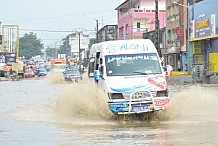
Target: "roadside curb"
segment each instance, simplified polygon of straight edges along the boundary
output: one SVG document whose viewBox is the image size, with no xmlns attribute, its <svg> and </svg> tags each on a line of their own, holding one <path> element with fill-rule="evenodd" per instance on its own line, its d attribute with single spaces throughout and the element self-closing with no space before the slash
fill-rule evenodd
<svg viewBox="0 0 218 146">
<path fill-rule="evenodd" d="M 172 76 L 166 77 L 167 82 L 170 84 L 176 84 L 174 83 L 179 84 L 191 83 L 195 83 L 195 82 L 192 77 L 191 75 L 181 75 L 179 76 Z"/>
<path fill-rule="evenodd" d="M 0 77 L 0 81 L 8 81 L 11 80 L 4 77 Z"/>
</svg>

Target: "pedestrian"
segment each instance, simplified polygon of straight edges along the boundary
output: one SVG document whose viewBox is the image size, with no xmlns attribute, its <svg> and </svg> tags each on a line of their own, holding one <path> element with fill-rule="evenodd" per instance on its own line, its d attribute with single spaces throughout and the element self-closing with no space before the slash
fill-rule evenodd
<svg viewBox="0 0 218 146">
<path fill-rule="evenodd" d="M 96 70 L 94 72 L 94 79 L 96 84 L 98 85 L 99 76 L 99 72 L 100 71 Z"/>
<path fill-rule="evenodd" d="M 185 71 L 188 71 L 188 63 L 186 61 L 185 67 L 186 67 Z"/>
<path fill-rule="evenodd" d="M 12 66 L 9 71 L 10 75 L 14 74 L 13 73 Z"/>
<path fill-rule="evenodd" d="M 167 65 L 167 69 L 166 76 L 172 76 L 173 68 L 173 66 L 171 65 Z"/>
<path fill-rule="evenodd" d="M 181 61 L 179 60 L 178 59 L 177 66 L 178 71 L 181 71 L 182 65 L 181 66 Z"/>
</svg>

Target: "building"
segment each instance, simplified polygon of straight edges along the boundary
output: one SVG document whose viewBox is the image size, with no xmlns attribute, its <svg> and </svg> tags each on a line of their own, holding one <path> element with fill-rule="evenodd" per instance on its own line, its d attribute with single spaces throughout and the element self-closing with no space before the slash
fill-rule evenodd
<svg viewBox="0 0 218 146">
<path fill-rule="evenodd" d="M 71 34 L 69 38 L 69 42 L 71 53 L 71 57 L 75 59 L 76 62 L 80 60 L 86 60 L 87 58 L 87 52 L 89 47 L 90 39 L 88 35 L 85 35 L 81 32 L 77 32 L 72 34 Z M 79 54 L 80 52 L 80 56 Z"/>
<path fill-rule="evenodd" d="M 19 56 L 19 26 L 17 25 L 2 25 L 2 30 L 0 32 L 2 31 L 1 46 L 0 52 L 15 53 L 16 53 L 17 56 Z"/>
<path fill-rule="evenodd" d="M 196 80 L 203 81 L 208 78 L 207 77 L 215 75 L 217 75 L 218 71 L 218 17 L 218 8 L 217 10 L 218 1 L 216 0 L 199 0 L 194 3 L 190 3 L 189 11 L 190 17 L 190 35 L 189 33 L 190 39 L 189 48 L 190 48 L 189 52 L 190 56 L 189 60 L 190 64 L 190 69 L 194 72 L 192 73 L 196 76 Z"/>
<path fill-rule="evenodd" d="M 166 54 L 166 52 L 163 52 L 167 50 L 165 49 L 166 43 L 166 27 L 163 28 L 159 29 L 158 38 L 160 47 L 159 47 L 161 51 L 161 55 Z M 150 39 L 154 44 L 156 40 L 156 32 L 154 29 L 153 31 L 145 32 L 143 34 L 143 39 Z M 164 64 L 167 65 L 167 63 L 165 60 Z"/>
<path fill-rule="evenodd" d="M 154 0 L 126 0 L 116 8 L 118 17 L 118 38 L 119 40 L 128 39 L 140 39 L 143 37 L 143 33 L 146 32 L 153 31 L 155 28 L 155 9 L 156 9 Z M 159 20 L 160 28 L 162 28 L 166 26 L 166 21 L 165 16 L 166 18 L 165 11 L 165 0 L 159 0 L 158 3 L 159 3 L 158 8 L 159 11 L 158 16 Z"/>
<path fill-rule="evenodd" d="M 116 40 L 117 40 L 117 25 L 107 25 L 105 26 L 99 30 L 97 35 L 98 35 L 97 39 L 98 38 L 97 42 L 111 41 Z"/>
<path fill-rule="evenodd" d="M 188 13 L 188 5 L 187 0 L 167 0 L 166 3 L 166 50 L 162 51 L 165 53 L 163 55 L 167 64 L 169 64 L 173 66 L 174 70 L 178 70 L 177 64 L 180 62 L 182 63 L 182 70 L 184 71 L 189 69 L 187 67 L 188 63 L 187 58 L 188 38 L 187 29 L 188 23 L 187 19 Z"/>
</svg>

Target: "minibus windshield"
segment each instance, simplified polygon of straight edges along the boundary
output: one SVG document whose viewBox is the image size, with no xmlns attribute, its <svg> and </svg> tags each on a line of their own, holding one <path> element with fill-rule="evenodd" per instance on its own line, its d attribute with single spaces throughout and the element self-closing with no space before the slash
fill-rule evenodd
<svg viewBox="0 0 218 146">
<path fill-rule="evenodd" d="M 105 56 L 106 68 L 107 76 L 122 76 L 141 75 L 156 74 L 160 74 L 162 73 L 159 60 L 158 61 L 158 57 L 156 53 L 144 53 L 142 54 L 127 54 L 109 55 Z"/>
</svg>

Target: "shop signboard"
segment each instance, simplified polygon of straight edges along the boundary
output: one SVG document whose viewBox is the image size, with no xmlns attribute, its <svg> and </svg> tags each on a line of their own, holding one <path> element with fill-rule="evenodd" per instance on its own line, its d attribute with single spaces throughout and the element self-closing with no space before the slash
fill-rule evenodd
<svg viewBox="0 0 218 146">
<path fill-rule="evenodd" d="M 2 63 L 6 63 L 7 66 L 12 66 L 12 63 L 16 62 L 16 53 L 10 53 L 4 52 L 0 52 L 0 62 Z"/>
<path fill-rule="evenodd" d="M 190 35 L 190 38 L 195 38 L 195 20 L 192 20 L 190 23 L 189 30 L 190 32 L 189 31 Z"/>
<path fill-rule="evenodd" d="M 217 34 L 216 33 L 216 25 L 215 14 L 211 14 L 209 18 L 204 15 L 204 17 L 200 17 L 199 15 L 199 19 L 201 20 L 196 20 L 195 25 L 195 36 L 193 37 L 197 38 L 209 36 Z M 193 38 L 192 36 L 191 34 L 191 38 Z"/>
<path fill-rule="evenodd" d="M 194 55 L 194 63 L 197 64 L 202 64 L 204 61 L 204 55 Z"/>
<path fill-rule="evenodd" d="M 193 43 L 193 54 L 203 54 L 204 45 L 202 41 L 197 41 Z"/>
<path fill-rule="evenodd" d="M 211 35 L 215 35 L 216 33 L 216 23 L 215 14 L 212 14 L 211 17 Z"/>
<path fill-rule="evenodd" d="M 209 24 L 209 19 L 204 19 L 206 20 L 197 21 L 196 24 L 196 31 L 195 35 L 197 38 L 201 37 L 210 36 L 211 34 L 211 28 Z"/>
</svg>

